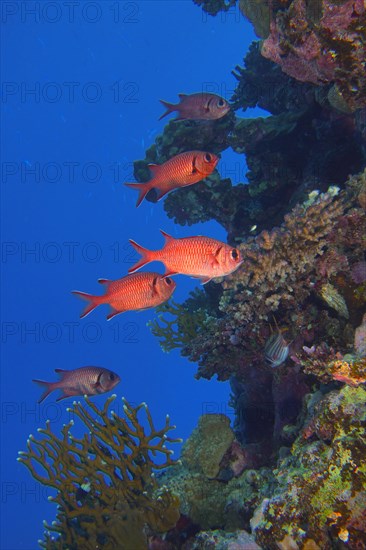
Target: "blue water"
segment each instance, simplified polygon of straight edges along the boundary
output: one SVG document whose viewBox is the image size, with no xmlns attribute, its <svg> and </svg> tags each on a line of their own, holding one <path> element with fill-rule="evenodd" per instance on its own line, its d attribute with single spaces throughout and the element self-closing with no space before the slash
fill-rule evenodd
<svg viewBox="0 0 366 550">
<path fill-rule="evenodd" d="M 40 486 L 16 460 L 18 450 L 25 450 L 27 438 L 49 419 L 56 434 L 69 419 L 66 409 L 73 399 L 55 403 L 56 394 L 37 406 L 40 391 L 31 378 L 55 380 L 54 368 L 71 369 L 87 365 L 99 365 L 118 372 L 122 380 L 115 393 L 135 404 L 146 400 L 158 427 L 164 423 L 166 413 L 170 413 L 177 437 L 187 438 L 203 412 L 223 412 L 230 415 L 228 384 L 194 379 L 196 366 L 180 357 L 178 350 L 165 355 L 145 324 L 155 316 L 154 310 L 125 313 L 106 323 L 107 307 L 100 307 L 84 320 L 78 317 L 84 304 L 69 293 L 74 289 L 99 294 L 98 277 L 120 278 L 137 258 L 128 244 L 129 237 L 150 248 L 159 248 L 163 242 L 159 227 L 176 236 L 203 234 L 225 240 L 225 231 L 215 222 L 189 227 L 176 226 L 164 213 L 162 200 L 158 205 L 145 202 L 135 209 L 136 194 L 121 183 L 133 180 L 132 161 L 145 157 L 145 151 L 163 129 L 167 119 L 157 121 L 163 110 L 158 98 L 176 102 L 178 92 L 213 91 L 229 99 L 236 84 L 230 70 L 240 63 L 255 34 L 237 10 L 211 19 L 189 0 L 121 2 L 99 2 L 2 2 L 2 123 L 1 146 L 2 174 L 2 293 L 1 316 L 2 340 L 1 382 L 2 431 L 1 464 L 1 550 L 35 549 L 43 535 L 42 520 L 53 521 L 57 510 L 46 498 L 53 492 Z M 180 303 L 200 283 L 179 275 L 174 299 Z M 233 171 L 240 161 L 240 179 L 245 172 L 244 159 L 225 152 L 218 167 Z M 107 396 L 92 398 L 101 406 Z M 161 263 L 151 267 L 162 272 Z"/>
</svg>

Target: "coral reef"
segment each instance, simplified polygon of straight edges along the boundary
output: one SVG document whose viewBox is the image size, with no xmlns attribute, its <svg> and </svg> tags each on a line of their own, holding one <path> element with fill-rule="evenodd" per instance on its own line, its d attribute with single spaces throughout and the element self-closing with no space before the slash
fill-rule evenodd
<svg viewBox="0 0 366 550">
<path fill-rule="evenodd" d="M 203 123 L 191 121 L 169 122 L 164 128 L 164 132 L 146 152 L 146 159 L 134 161 L 135 179 L 143 182 L 149 179 L 148 163 L 162 163 L 178 153 L 193 149 L 202 149 L 217 154 L 229 148 L 238 153 L 238 162 L 221 162 L 219 166 L 220 177 L 217 171 L 203 181 L 191 187 L 179 190 L 164 199 L 164 208 L 168 216 L 180 225 L 191 225 L 195 223 L 214 219 L 226 229 L 229 243 L 235 244 L 248 236 L 253 225 L 260 231 L 281 224 L 288 208 L 305 199 L 308 193 L 316 188 L 324 192 L 328 186 L 336 184 L 342 188 L 348 175 L 360 171 L 366 163 L 365 137 L 364 110 L 355 116 L 336 110 L 327 98 L 328 91 L 311 84 L 299 82 L 284 74 L 278 66 L 261 56 L 258 43 L 253 43 L 245 59 L 245 68 L 237 67 L 233 73 L 239 82 L 233 97 L 232 111 L 222 119 Z M 266 118 L 239 118 L 234 116 L 234 110 L 257 106 L 267 109 L 273 115 Z M 245 176 L 241 157 L 244 153 L 249 171 Z M 153 189 L 146 198 L 153 202 L 157 200 Z"/>
<path fill-rule="evenodd" d="M 198 377 L 210 378 L 215 374 L 224 381 L 234 374 L 243 379 L 248 379 L 248 369 L 264 369 L 263 349 L 269 336 L 268 322 L 275 313 L 277 320 L 289 328 L 285 338 L 291 343 L 291 357 L 304 345 L 315 341 L 314 326 L 318 327 L 318 335 L 332 345 L 336 342 L 342 355 L 352 348 L 353 332 L 360 322 L 366 301 L 362 290 L 364 283 L 354 284 L 350 267 L 360 261 L 366 248 L 366 214 L 358 205 L 358 197 L 363 191 L 364 175 L 351 179 L 344 192 L 337 195 L 337 190 L 332 188 L 326 193 L 313 192 L 303 204 L 299 204 L 286 216 L 283 225 L 270 231 L 264 231 L 256 237 L 251 237 L 239 245 L 244 261 L 239 269 L 220 283 L 206 285 L 205 289 L 197 291 L 184 304 L 164 307 L 173 316 L 168 319 L 163 316 L 153 323 L 153 331 L 160 339 L 163 348 L 170 349 L 174 346 L 181 346 L 181 354 L 199 364 Z M 339 309 L 341 303 L 344 317 L 333 316 Z M 329 302 L 320 300 L 323 294 Z"/>
<path fill-rule="evenodd" d="M 341 390 L 329 392 L 325 397 L 318 393 L 313 395 L 308 399 L 307 418 L 304 422 L 306 426 L 293 444 L 290 455 L 279 461 L 275 474 L 278 485 L 273 494 L 263 501 L 251 520 L 251 526 L 257 543 L 267 549 L 272 550 L 292 541 L 293 546 L 286 547 L 307 548 L 312 540 L 317 546 L 312 547 L 327 550 L 335 547 L 343 541 L 350 549 L 363 548 L 366 543 L 366 470 L 362 459 L 366 451 L 366 444 L 364 436 L 366 424 L 366 391 L 364 387 L 354 388 L 345 385 Z"/>
<path fill-rule="evenodd" d="M 201 7 L 207 13 L 213 16 L 217 15 L 220 12 L 226 12 L 236 4 L 237 0 L 193 0 L 195 4 Z"/>
<path fill-rule="evenodd" d="M 302 0 L 293 0 L 287 9 L 281 9 L 272 14 L 269 37 L 263 42 L 261 51 L 262 55 L 280 65 L 284 72 L 296 79 L 320 85 L 334 82 L 333 93 L 352 111 L 366 106 L 366 82 L 364 62 L 366 54 L 365 42 L 366 38 L 366 12 L 363 0 L 346 0 L 339 2 L 323 0 L 319 3 L 309 2 Z"/>
<path fill-rule="evenodd" d="M 54 434 L 48 421 L 46 428 L 37 430 L 43 438 L 37 439 L 31 436 L 27 443 L 28 451 L 19 453 L 18 460 L 27 467 L 37 481 L 57 491 L 57 495 L 49 499 L 58 506 L 57 519 L 50 525 L 46 525 L 45 541 L 40 545 L 49 550 L 77 550 L 81 549 L 89 550 L 97 548 L 134 550 L 147 547 L 147 533 L 162 533 L 173 527 L 179 518 L 179 503 L 177 497 L 163 487 L 158 488 L 153 472 L 176 464 L 171 457 L 171 452 L 165 444 L 181 441 L 166 435 L 172 428 L 167 416 L 165 427 L 157 430 L 154 426 L 149 410 L 144 403 L 135 408 L 123 399 L 124 418 L 108 410 L 116 395 L 108 398 L 102 410 L 85 397 L 87 407 L 76 401 L 68 412 L 80 419 L 88 431 L 79 439 L 70 434 L 73 421 L 63 426 L 61 438 Z M 148 429 L 139 421 L 138 414 L 141 410 L 145 412 Z M 160 455 L 164 458 L 156 462 L 155 455 Z"/>
<path fill-rule="evenodd" d="M 222 476 L 224 459 L 215 461 L 220 470 L 215 478 L 209 477 L 194 463 L 194 448 L 198 435 L 197 429 L 185 444 L 189 459 L 185 461 L 184 452 L 181 464 L 162 472 L 157 481 L 179 495 L 185 537 L 173 539 L 172 531 L 167 533 L 165 543 L 175 540 L 172 546 L 155 546 L 167 550 L 178 548 L 183 550 L 220 548 L 230 550 L 261 548 L 271 550 L 293 548 L 330 550 L 335 547 L 343 548 L 342 541 L 351 549 L 363 548 L 366 541 L 366 470 L 363 460 L 366 450 L 366 442 L 364 436 L 366 425 L 366 388 L 345 386 L 340 389 L 330 391 L 309 393 L 305 399 L 291 447 L 278 453 L 276 466 L 272 471 L 268 468 L 246 469 L 237 477 L 226 478 Z M 211 439 L 212 431 L 201 432 L 200 447 L 206 446 L 208 456 L 210 450 L 215 454 L 221 430 L 228 431 L 228 419 L 223 422 L 223 415 L 213 415 L 212 425 L 216 425 L 216 437 Z M 252 532 L 252 538 L 247 534 L 248 529 Z M 208 421 L 201 418 L 200 423 Z"/>
<path fill-rule="evenodd" d="M 253 471 L 251 464 L 245 463 L 246 457 L 241 446 L 235 439 L 234 433 L 229 426 L 230 422 L 229 418 L 222 414 L 202 415 L 199 421 L 198 426 L 184 445 L 180 464 L 163 472 L 158 477 L 159 484 L 166 486 L 179 497 L 181 514 L 188 518 L 200 531 L 208 529 L 225 529 L 229 531 L 242 528 L 249 529 L 249 521 L 255 508 L 269 490 L 273 477 L 268 468 L 263 468 Z"/>
</svg>

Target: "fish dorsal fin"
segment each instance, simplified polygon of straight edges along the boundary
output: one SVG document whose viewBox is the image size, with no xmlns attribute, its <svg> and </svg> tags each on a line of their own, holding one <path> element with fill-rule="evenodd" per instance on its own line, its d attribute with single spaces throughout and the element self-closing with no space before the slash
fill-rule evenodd
<svg viewBox="0 0 366 550">
<path fill-rule="evenodd" d="M 98 283 L 105 285 L 108 285 L 111 281 L 107 279 L 103 278 L 99 278 L 98 281 Z"/>
<path fill-rule="evenodd" d="M 166 244 L 176 239 L 173 238 L 175 237 L 173 237 L 164 231 L 160 229 L 161 234 L 162 234 L 165 239 Z"/>
<path fill-rule="evenodd" d="M 180 99 L 183 99 L 187 97 L 189 95 L 184 93 L 179 93 L 178 96 Z"/>
<path fill-rule="evenodd" d="M 150 171 L 153 176 L 156 176 L 159 171 L 160 167 L 160 165 L 151 163 L 153 164 L 148 164 L 148 167 Z"/>
<path fill-rule="evenodd" d="M 68 371 L 63 369 L 55 369 L 55 371 L 60 377 L 60 382 L 63 381 Z"/>
</svg>

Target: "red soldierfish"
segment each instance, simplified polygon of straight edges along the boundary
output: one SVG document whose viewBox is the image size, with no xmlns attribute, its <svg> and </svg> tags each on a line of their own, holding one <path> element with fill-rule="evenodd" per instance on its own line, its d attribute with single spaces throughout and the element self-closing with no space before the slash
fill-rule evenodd
<svg viewBox="0 0 366 550">
<path fill-rule="evenodd" d="M 160 261 L 164 263 L 166 269 L 165 276 L 177 274 L 183 274 L 192 276 L 200 279 L 203 284 L 214 278 L 230 274 L 238 268 L 242 262 L 240 251 L 223 242 L 210 238 L 202 236 L 198 236 L 175 239 L 163 231 L 161 231 L 166 241 L 164 247 L 160 250 L 152 251 L 142 247 L 132 240 L 130 242 L 137 252 L 142 255 L 142 259 L 132 267 L 128 272 L 133 272 L 150 262 L 155 261 Z"/>
<path fill-rule="evenodd" d="M 98 282 L 104 285 L 106 289 L 105 295 L 97 296 L 78 291 L 73 291 L 72 293 L 89 302 L 80 316 L 81 319 L 86 316 L 100 304 L 109 304 L 111 308 L 111 312 L 107 317 L 108 320 L 120 313 L 131 310 L 142 310 L 157 306 L 169 299 L 176 287 L 176 283 L 169 278 L 164 278 L 161 274 L 153 272 L 145 272 L 126 276 L 120 279 L 113 281 L 105 279 L 99 279 Z"/>
<path fill-rule="evenodd" d="M 228 113 L 230 106 L 226 100 L 216 94 L 201 92 L 203 93 L 185 94 L 179 94 L 180 102 L 175 104 L 162 100 L 159 101 L 165 106 L 167 110 L 159 119 L 159 120 L 171 113 L 178 110 L 178 115 L 175 120 L 189 119 L 194 120 L 212 120 L 219 119 Z"/>
<path fill-rule="evenodd" d="M 127 186 L 139 191 L 139 196 L 136 204 L 137 208 L 151 189 L 155 189 L 158 201 L 165 195 L 171 191 L 180 187 L 190 186 L 200 181 L 212 173 L 219 161 L 219 157 L 211 153 L 200 151 L 189 151 L 176 155 L 161 165 L 149 164 L 152 177 L 148 182 L 142 183 L 126 183 Z"/>
<path fill-rule="evenodd" d="M 107 392 L 111 390 L 120 382 L 120 378 L 116 373 L 104 368 L 91 366 L 74 369 L 69 371 L 61 369 L 55 369 L 55 372 L 60 374 L 60 380 L 55 382 L 48 382 L 40 380 L 32 380 L 36 383 L 45 387 L 45 390 L 38 401 L 39 404 L 53 391 L 60 389 L 62 393 L 56 401 L 64 399 L 71 396 L 86 395 L 95 395 Z"/>
</svg>

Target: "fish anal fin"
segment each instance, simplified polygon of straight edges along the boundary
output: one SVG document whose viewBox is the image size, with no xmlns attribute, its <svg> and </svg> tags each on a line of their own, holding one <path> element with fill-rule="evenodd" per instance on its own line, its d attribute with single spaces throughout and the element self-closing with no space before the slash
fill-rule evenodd
<svg viewBox="0 0 366 550">
<path fill-rule="evenodd" d="M 57 402 L 66 398 L 75 396 L 80 395 L 80 392 L 78 390 L 70 388 L 63 388 L 62 391 L 61 395 L 56 399 L 56 403 Z"/>
<path fill-rule="evenodd" d="M 162 189 L 156 188 L 155 187 L 156 195 L 156 202 L 158 202 L 167 194 L 172 191 L 172 189 L 160 190 Z"/>
<path fill-rule="evenodd" d="M 116 316 L 117 315 L 124 312 L 126 310 L 116 310 L 115 308 L 111 308 L 111 312 L 107 315 L 107 320 L 109 320 Z"/>
</svg>

